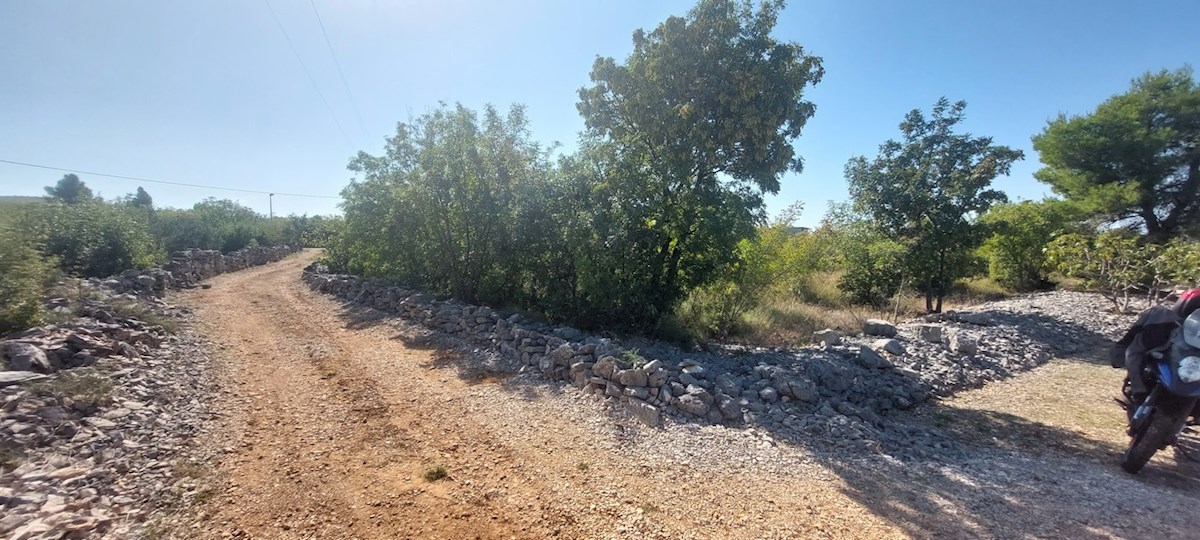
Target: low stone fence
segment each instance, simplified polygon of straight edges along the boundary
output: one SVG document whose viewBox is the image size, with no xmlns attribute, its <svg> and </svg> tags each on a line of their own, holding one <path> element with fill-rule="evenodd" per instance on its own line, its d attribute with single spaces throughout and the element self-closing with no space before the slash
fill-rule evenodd
<svg viewBox="0 0 1200 540">
<path fill-rule="evenodd" d="M 300 250 L 299 246 L 255 246 L 224 254 L 215 250 L 187 250 L 174 253 L 170 261 L 160 267 L 142 270 L 130 270 L 100 281 L 100 285 L 118 293 L 148 294 L 161 297 L 168 289 L 188 288 L 203 280 L 220 274 L 274 262 Z"/>
<path fill-rule="evenodd" d="M 568 381 L 584 391 L 613 397 L 640 421 L 652 426 L 659 425 L 664 414 L 713 422 L 752 422 L 756 415 L 790 403 L 815 404 L 819 397 L 817 387 L 802 375 L 785 369 L 763 366 L 742 376 L 686 359 L 675 362 L 640 357 L 635 351 L 624 351 L 610 339 L 586 335 L 572 327 L 548 325 L 516 314 L 504 316 L 485 306 L 475 306 L 452 300 L 436 300 L 421 292 L 353 276 L 321 273 L 319 264 L 306 268 L 302 278 L 311 288 L 361 305 L 396 314 L 436 330 L 461 337 L 475 345 L 490 349 L 533 368 L 551 380 Z"/>
<path fill-rule="evenodd" d="M 640 350 L 624 350 L 613 340 L 587 335 L 572 327 L 548 325 L 522 316 L 501 314 L 487 307 L 434 299 L 421 292 L 359 277 L 324 273 L 320 264 L 306 268 L 302 279 L 312 288 L 362 306 L 378 309 L 458 337 L 537 371 L 550 380 L 568 381 L 584 391 L 610 397 L 647 425 L 659 425 L 665 415 L 679 420 L 763 426 L 780 433 L 826 437 L 868 448 L 883 436 L 884 418 L 890 411 L 912 408 L 936 396 L 946 396 L 1036 367 L 1055 355 L 1070 354 L 1103 337 L 1107 325 L 1081 324 L 1062 310 L 1083 312 L 1085 321 L 1096 319 L 1097 297 L 1065 292 L 1030 296 L 979 306 L 979 311 L 952 313 L 901 324 L 868 319 L 860 333 L 849 337 L 833 331 L 818 332 L 814 339 L 820 346 L 775 349 L 734 347 L 722 352 L 688 352 L 662 343 L 638 343 Z"/>
</svg>

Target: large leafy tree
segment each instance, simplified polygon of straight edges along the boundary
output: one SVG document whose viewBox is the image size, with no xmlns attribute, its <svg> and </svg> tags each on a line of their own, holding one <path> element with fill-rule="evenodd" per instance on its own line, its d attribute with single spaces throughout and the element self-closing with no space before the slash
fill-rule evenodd
<svg viewBox="0 0 1200 540">
<path fill-rule="evenodd" d="M 969 273 L 974 251 L 982 240 L 982 230 L 976 219 L 994 204 L 1006 200 L 1004 194 L 989 187 L 996 176 L 1008 173 L 1013 162 L 1024 157 L 1021 151 L 993 144 L 991 138 L 955 132 L 955 128 L 964 118 L 965 101 L 951 103 L 943 97 L 934 106 L 928 119 L 918 108 L 911 111 L 900 125 L 902 141 L 890 140 L 881 145 L 879 154 L 873 161 L 861 156 L 850 159 L 845 168 L 845 173 L 856 208 L 870 216 L 885 234 L 906 247 L 904 265 L 910 281 L 924 294 L 928 311 L 941 312 L 943 299 L 953 282 Z"/>
<path fill-rule="evenodd" d="M 1073 219 L 1070 205 L 1056 198 L 1040 201 L 1025 201 L 997 205 L 982 216 L 981 222 L 990 229 L 990 235 L 979 252 L 988 260 L 989 276 L 1002 286 L 1021 291 L 1033 290 L 1051 285 L 1047 275 L 1051 268 L 1045 252 L 1047 243 L 1066 229 Z"/>
<path fill-rule="evenodd" d="M 625 271 L 628 261 L 609 269 L 608 279 L 617 280 L 642 311 L 630 322 L 650 324 L 670 310 L 688 289 L 708 283 L 735 262 L 737 242 L 754 234 L 753 225 L 762 218 L 762 193 L 777 193 L 781 173 L 801 170 L 802 161 L 790 145 L 816 108 L 803 97 L 803 89 L 822 78 L 821 59 L 807 54 L 798 44 L 778 41 L 770 35 L 784 2 L 764 2 L 755 9 L 750 3 L 727 0 L 703 0 L 684 17 L 670 17 L 651 32 L 634 32 L 633 51 L 623 64 L 609 58 L 597 58 L 591 71 L 592 86 L 581 89 L 578 107 L 596 147 L 603 150 L 609 174 L 599 180 L 600 207 L 611 211 L 602 225 L 613 229 L 610 236 L 626 247 L 622 257 L 639 257 L 637 271 Z"/>
<path fill-rule="evenodd" d="M 44 188 L 48 196 L 52 198 L 58 199 L 67 204 L 74 204 L 87 201 L 93 199 L 93 193 L 77 175 L 73 174 L 66 174 L 53 186 L 48 186 Z"/>
<path fill-rule="evenodd" d="M 1191 68 L 1148 73 L 1135 80 L 1127 93 L 1111 97 L 1090 114 L 1070 117 L 1062 115 L 1050 122 L 1044 131 L 1032 139 L 1045 167 L 1035 174 L 1038 179 L 1051 185 L 1054 190 L 1092 214 L 1114 222 L 1127 221 L 1141 226 L 1153 242 L 1162 242 L 1190 228 L 1200 217 L 1200 88 L 1193 79 Z"/>
<path fill-rule="evenodd" d="M 343 190 L 350 269 L 431 288 L 470 301 L 511 302 L 520 284 L 516 278 L 521 245 L 516 236 L 526 232 L 515 217 L 520 190 L 543 184 L 549 167 L 545 152 L 530 138 L 523 106 L 514 106 L 505 116 L 489 105 L 481 116 L 460 104 L 453 108 L 443 106 L 409 123 L 400 123 L 394 136 L 388 139 L 384 156 L 373 156 L 361 151 L 348 166 L 365 177 Z"/>
</svg>

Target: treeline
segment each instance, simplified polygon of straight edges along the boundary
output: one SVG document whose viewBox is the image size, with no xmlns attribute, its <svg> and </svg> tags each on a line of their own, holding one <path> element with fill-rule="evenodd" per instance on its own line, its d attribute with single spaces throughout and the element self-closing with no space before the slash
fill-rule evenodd
<svg viewBox="0 0 1200 540">
<path fill-rule="evenodd" d="M 780 174 L 802 167 L 790 144 L 815 110 L 801 93 L 822 76 L 821 62 L 793 43 L 781 43 L 769 35 L 781 5 L 773 2 L 755 10 L 745 3 L 702 2 L 684 18 L 674 17 L 653 31 L 636 33 L 633 53 L 624 64 L 602 57 L 592 66 L 592 86 L 581 90 L 578 108 L 588 125 L 575 154 L 555 160 L 530 135 L 523 109 L 517 105 L 505 114 L 488 106 L 481 115 L 461 106 L 445 106 L 399 126 L 380 157 L 360 152 L 349 167 L 363 176 L 343 192 L 346 229 L 329 257 L 337 268 L 420 286 L 468 300 L 528 310 L 588 327 L 613 326 L 654 329 L 692 290 L 714 281 L 739 264 L 737 246 L 754 235 L 754 224 L 763 218 L 762 194 L 778 192 Z"/>
<path fill-rule="evenodd" d="M 399 125 L 380 156 L 360 152 L 349 165 L 361 177 L 343 191 L 345 216 L 329 244 L 328 260 L 335 269 L 396 281 L 470 301 L 517 309 L 588 327 L 615 327 L 660 334 L 682 324 L 699 334 L 722 335 L 736 330 L 745 312 L 781 297 L 812 301 L 830 296 L 814 276 L 832 277 L 844 301 L 884 307 L 910 291 L 922 295 L 926 311 L 937 311 L 964 279 L 985 275 L 1012 291 L 1049 287 L 1056 276 L 1094 287 L 1107 286 L 1112 237 L 1171 261 L 1161 273 L 1143 264 L 1125 274 L 1124 289 L 1181 286 L 1193 281 L 1198 216 L 1200 94 L 1189 69 L 1147 74 L 1087 115 L 1056 118 L 1033 141 L 1045 167 L 1036 175 L 1061 197 L 1041 202 L 1012 202 L 991 184 L 1024 153 L 958 130 L 967 104 L 940 100 L 929 113 L 914 109 L 900 123 L 901 138 L 884 142 L 875 158 L 855 157 L 845 166 L 852 202 L 832 209 L 818 229 L 801 233 L 790 228 L 793 213 L 768 223 L 762 196 L 778 192 L 781 175 L 803 167 L 791 144 L 817 108 L 803 94 L 824 75 L 821 59 L 770 35 L 784 3 L 767 1 L 757 8 L 731 0 L 701 0 L 686 16 L 669 18 L 652 31 L 635 31 L 632 54 L 622 62 L 598 57 L 576 107 L 586 122 L 576 153 L 556 158 L 530 134 L 523 107 L 476 110 L 446 105 Z"/>
<path fill-rule="evenodd" d="M 42 303 L 46 289 L 64 274 L 86 277 L 104 277 L 130 269 L 150 267 L 164 262 L 171 252 L 190 248 L 213 249 L 228 252 L 255 245 L 316 244 L 330 227 L 328 218 L 300 216 L 269 218 L 229 200 L 206 199 L 189 209 L 155 208 L 152 197 L 140 186 L 137 192 L 114 200 L 106 200 L 97 196 L 75 174 L 68 174 L 47 189 L 43 200 L 0 202 L 0 333 L 34 325 L 40 320 Z"/>
</svg>

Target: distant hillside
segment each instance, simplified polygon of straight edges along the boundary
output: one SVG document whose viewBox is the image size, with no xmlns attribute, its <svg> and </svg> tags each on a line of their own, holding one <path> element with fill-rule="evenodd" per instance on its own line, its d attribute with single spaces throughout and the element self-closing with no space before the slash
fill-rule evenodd
<svg viewBox="0 0 1200 540">
<path fill-rule="evenodd" d="M 0 204 L 24 204 L 38 202 L 45 200 L 41 197 L 29 196 L 0 196 Z"/>
</svg>

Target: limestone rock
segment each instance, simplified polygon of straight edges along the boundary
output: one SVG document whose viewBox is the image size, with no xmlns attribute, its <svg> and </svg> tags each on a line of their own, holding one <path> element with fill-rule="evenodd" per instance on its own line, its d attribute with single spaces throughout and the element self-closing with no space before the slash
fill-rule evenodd
<svg viewBox="0 0 1200 540">
<path fill-rule="evenodd" d="M 607 379 L 612 379 L 617 368 L 617 359 L 612 356 L 603 356 L 598 360 L 592 370 L 598 375 Z"/>
<path fill-rule="evenodd" d="M 893 337 L 898 333 L 895 325 L 889 321 L 878 319 L 868 319 L 863 325 L 863 333 L 867 335 L 886 337 Z"/>
<path fill-rule="evenodd" d="M 4 371 L 0 373 L 0 387 L 3 387 L 30 381 L 47 378 L 48 376 L 28 371 Z"/>
<path fill-rule="evenodd" d="M 950 335 L 949 344 L 950 349 L 955 352 L 962 355 L 972 355 L 978 353 L 978 338 L 968 332 L 961 330 L 957 330 Z"/>
<path fill-rule="evenodd" d="M 814 340 L 823 346 L 828 347 L 840 345 L 842 342 L 842 337 L 841 333 L 835 330 L 828 328 L 814 333 Z"/>
<path fill-rule="evenodd" d="M 679 397 L 677 407 L 681 411 L 691 415 L 703 418 L 707 416 L 710 408 L 708 404 L 695 394 L 686 394 Z"/>
<path fill-rule="evenodd" d="M 890 362 L 877 352 L 866 346 L 861 346 L 856 359 L 860 365 L 870 368 L 889 368 L 894 366 Z"/>
<path fill-rule="evenodd" d="M 46 373 L 53 371 L 53 365 L 41 349 L 31 344 L 15 341 L 6 341 L 4 345 L 4 353 L 8 360 L 10 369 L 14 371 L 35 371 Z"/>
<path fill-rule="evenodd" d="M 919 339 L 926 342 L 935 343 L 939 343 L 943 341 L 942 326 L 937 324 L 919 324 L 917 327 L 917 334 Z"/>
<path fill-rule="evenodd" d="M 906 353 L 905 347 L 896 339 L 879 339 L 872 344 L 872 348 L 876 350 L 881 350 L 894 355 L 902 355 Z"/>
<path fill-rule="evenodd" d="M 636 368 L 622 370 L 616 373 L 616 381 L 625 386 L 640 386 L 645 387 L 648 383 L 648 376 L 644 370 Z"/>
<path fill-rule="evenodd" d="M 643 423 L 652 427 L 658 427 L 661 422 L 661 415 L 660 410 L 656 407 L 639 399 L 631 399 L 623 404 L 627 410 L 636 418 Z"/>
</svg>

